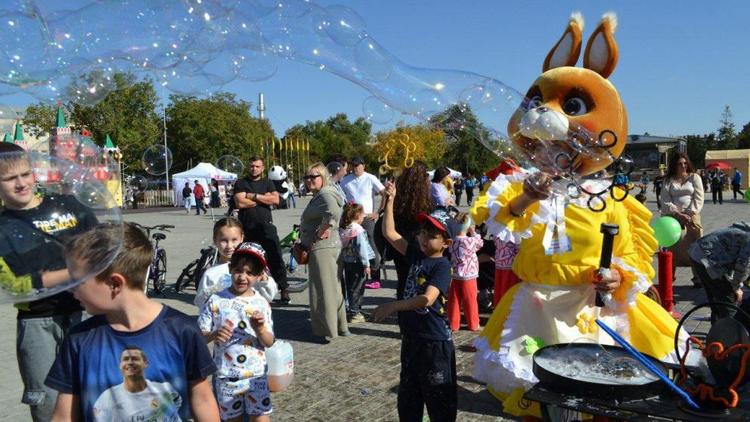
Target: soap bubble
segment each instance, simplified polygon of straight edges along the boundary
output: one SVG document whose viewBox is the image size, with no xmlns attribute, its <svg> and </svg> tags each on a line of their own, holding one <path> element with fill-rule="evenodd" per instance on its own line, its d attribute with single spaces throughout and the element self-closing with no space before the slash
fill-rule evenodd
<svg viewBox="0 0 750 422">
<path fill-rule="evenodd" d="M 216 167 L 221 170 L 236 174 L 239 178 L 241 176 L 244 170 L 244 164 L 240 158 L 232 155 L 224 155 L 219 158 L 216 163 Z"/>
<path fill-rule="evenodd" d="M 144 176 L 140 175 L 134 175 L 128 179 L 128 185 L 132 188 L 139 191 L 143 191 L 147 190 L 148 186 L 148 180 Z"/>
<path fill-rule="evenodd" d="M 155 144 L 145 149 L 142 155 L 142 164 L 145 171 L 152 175 L 163 175 L 172 167 L 172 154 L 168 147 L 160 144 Z"/>
<path fill-rule="evenodd" d="M 363 111 L 367 120 L 377 124 L 385 124 L 389 122 L 393 119 L 394 113 L 390 106 L 384 103 L 379 99 L 373 96 L 366 99 L 363 103 Z"/>
<path fill-rule="evenodd" d="M 5 208 L 11 210 L 31 206 L 34 210 L 34 221 L 9 214 L 0 219 L 0 252 L 3 275 L 0 279 L 0 303 L 18 303 L 38 300 L 70 289 L 107 268 L 120 250 L 122 239 L 122 219 L 114 199 L 108 188 L 75 162 L 32 151 L 28 152 L 9 152 L 0 154 L 0 160 L 6 172 L 20 174 L 19 179 L 24 188 L 8 195 L 5 199 Z M 74 248 L 65 243 L 75 236 L 91 236 L 103 230 L 108 230 L 108 237 L 99 236 L 96 242 L 83 247 L 80 255 L 66 261 L 64 253 L 76 252 Z M 60 284 L 44 286 L 49 282 L 48 273 L 66 270 L 71 278 Z"/>
</svg>

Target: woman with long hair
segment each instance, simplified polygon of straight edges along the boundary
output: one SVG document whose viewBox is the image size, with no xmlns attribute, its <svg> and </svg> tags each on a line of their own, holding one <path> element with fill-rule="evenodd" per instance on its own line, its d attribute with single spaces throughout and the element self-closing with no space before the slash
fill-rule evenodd
<svg viewBox="0 0 750 422">
<path fill-rule="evenodd" d="M 435 170 L 431 181 L 430 190 L 433 202 L 436 208 L 446 208 L 449 206 L 456 205 L 446 185 L 446 179 L 450 179 L 450 171 L 446 166 L 441 166 Z"/>
<path fill-rule="evenodd" d="M 397 195 L 394 202 L 394 217 L 396 224 L 396 229 L 410 244 L 414 244 L 419 227 L 415 217 L 422 212 L 430 213 L 434 207 L 430 192 L 430 182 L 425 163 L 418 160 L 409 168 L 405 169 L 396 181 L 396 189 Z M 396 269 L 398 282 L 397 289 L 397 298 L 401 300 L 410 264 L 406 257 L 394 251 L 393 257 Z"/>
<path fill-rule="evenodd" d="M 307 168 L 304 180 L 306 190 L 314 195 L 302 214 L 300 229 L 300 241 L 310 252 L 308 265 L 309 275 L 310 314 L 313 335 L 322 343 L 328 342 L 326 337 L 333 338 L 350 335 L 348 327 L 342 290 L 337 278 L 337 260 L 342 247 L 338 230 L 344 203 L 331 183 L 327 167 L 322 163 L 318 162 Z"/>
<path fill-rule="evenodd" d="M 673 262 L 675 266 L 691 266 L 687 251 L 692 242 L 701 237 L 703 232 L 700 215 L 704 201 L 704 191 L 701 177 L 696 172 L 686 153 L 679 152 L 671 155 L 660 198 L 662 215 L 674 217 L 686 231 L 684 238 L 672 247 L 674 255 Z"/>
</svg>

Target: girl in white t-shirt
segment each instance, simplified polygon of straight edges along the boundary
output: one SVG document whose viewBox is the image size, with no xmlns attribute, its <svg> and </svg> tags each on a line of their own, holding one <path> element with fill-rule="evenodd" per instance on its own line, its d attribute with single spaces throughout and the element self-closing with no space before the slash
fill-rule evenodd
<svg viewBox="0 0 750 422">
<path fill-rule="evenodd" d="M 195 305 L 201 308 L 211 296 L 231 286 L 231 276 L 228 264 L 235 250 L 244 240 L 242 223 L 235 217 L 225 217 L 216 222 L 213 229 L 213 239 L 219 255 L 219 263 L 205 271 L 198 284 L 196 296 L 194 300 Z M 274 279 L 267 273 L 265 279 L 256 284 L 255 288 L 267 301 L 271 302 L 276 294 L 278 289 Z"/>
</svg>

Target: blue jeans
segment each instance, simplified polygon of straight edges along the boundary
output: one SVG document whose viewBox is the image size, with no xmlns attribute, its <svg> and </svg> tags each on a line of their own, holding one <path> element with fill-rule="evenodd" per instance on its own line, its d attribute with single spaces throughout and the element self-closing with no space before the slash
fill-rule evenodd
<svg viewBox="0 0 750 422">
<path fill-rule="evenodd" d="M 77 312 L 67 316 L 58 316 L 22 319 L 17 321 L 17 340 L 16 344 L 18 365 L 24 385 L 24 392 L 22 398 L 22 403 L 29 405 L 32 418 L 34 422 L 51 420 L 57 397 L 57 392 L 43 384 L 47 375 L 55 360 L 57 354 L 70 327 L 82 321 L 86 317 L 83 312 Z"/>
<path fill-rule="evenodd" d="M 203 210 L 204 214 L 208 213 L 203 202 L 203 198 L 199 199 L 196 198 L 196 215 L 200 215 L 200 211 Z"/>
</svg>

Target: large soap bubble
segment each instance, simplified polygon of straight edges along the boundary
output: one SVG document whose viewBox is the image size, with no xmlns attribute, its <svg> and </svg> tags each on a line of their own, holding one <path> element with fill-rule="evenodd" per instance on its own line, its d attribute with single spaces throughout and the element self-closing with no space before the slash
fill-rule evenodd
<svg viewBox="0 0 750 422">
<path fill-rule="evenodd" d="M 221 170 L 236 174 L 237 176 L 241 176 L 244 170 L 244 164 L 240 158 L 232 155 L 224 155 L 217 160 L 216 167 Z"/>
<path fill-rule="evenodd" d="M 165 174 L 172 167 L 172 154 L 170 149 L 160 144 L 155 144 L 145 149 L 142 155 L 142 164 L 145 171 L 150 174 L 156 176 Z"/>
<path fill-rule="evenodd" d="M 73 162 L 37 152 L 9 151 L 6 147 L 0 155 L 0 171 L 5 179 L 12 178 L 15 182 L 12 189 L 0 188 L 0 195 L 6 207 L 0 215 L 0 303 L 14 303 L 36 301 L 70 289 L 107 268 L 119 252 L 122 242 L 122 222 L 119 209 L 107 187 L 90 172 Z M 108 236 L 85 245 L 81 243 L 98 231 L 108 229 Z M 79 252 L 74 259 L 66 259 L 66 253 Z M 78 238 L 76 246 L 67 242 Z"/>
</svg>

